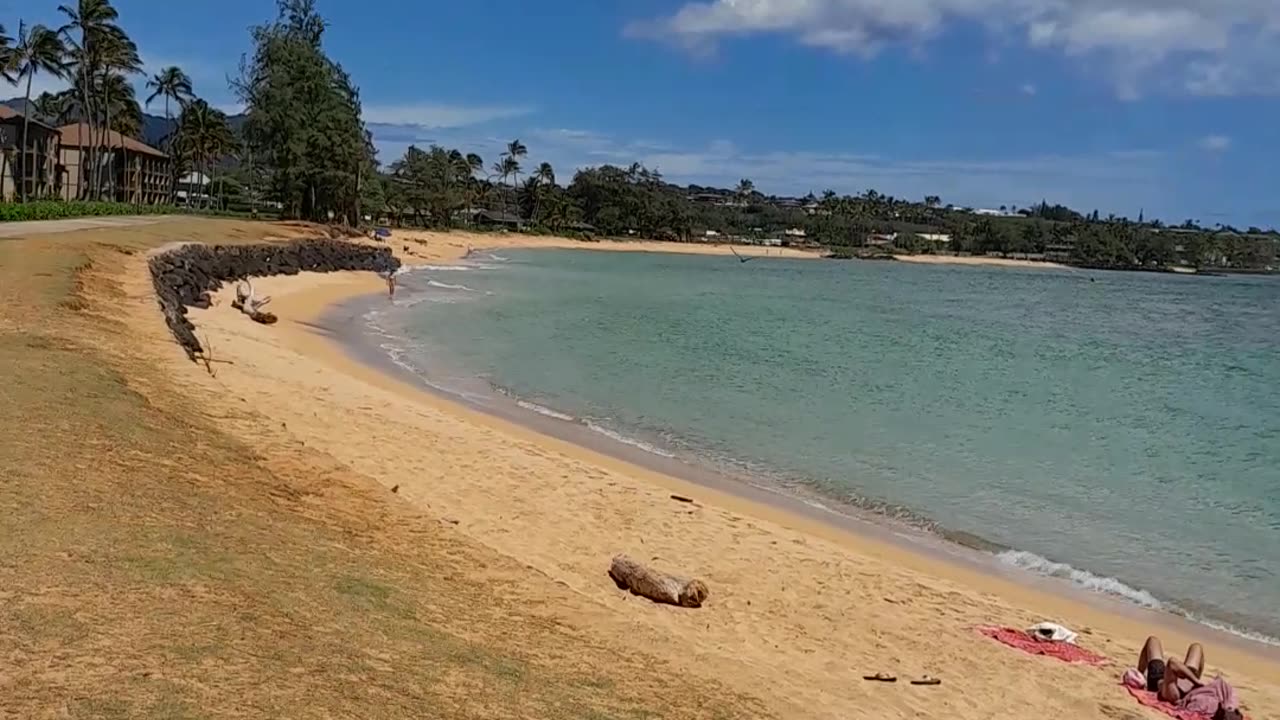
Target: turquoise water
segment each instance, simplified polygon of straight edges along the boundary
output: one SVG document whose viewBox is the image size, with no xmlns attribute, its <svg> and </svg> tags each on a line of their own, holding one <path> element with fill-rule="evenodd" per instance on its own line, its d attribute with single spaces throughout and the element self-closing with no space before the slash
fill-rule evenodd
<svg viewBox="0 0 1280 720">
<path fill-rule="evenodd" d="M 550 409 L 652 450 L 720 465 L 994 543 L 1001 560 L 1138 602 L 1270 637 L 1280 636 L 1274 609 L 1280 602 L 1280 283 L 1274 278 L 1192 278 L 1168 275 L 999 269 L 764 259 L 742 265 L 731 258 L 532 250 L 487 257 L 462 270 L 426 269 L 406 275 L 400 307 L 377 318 L 386 331 L 413 341 L 396 350 L 437 378 L 484 377 L 534 408 Z"/>
</svg>

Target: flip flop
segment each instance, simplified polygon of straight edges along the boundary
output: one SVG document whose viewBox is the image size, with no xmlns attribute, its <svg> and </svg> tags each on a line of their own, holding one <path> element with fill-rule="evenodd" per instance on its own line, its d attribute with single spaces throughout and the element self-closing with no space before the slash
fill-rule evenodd
<svg viewBox="0 0 1280 720">
<path fill-rule="evenodd" d="M 933 686 L 940 685 L 942 680 L 926 675 L 919 679 L 910 681 L 912 685 L 927 686 Z"/>
<path fill-rule="evenodd" d="M 874 675 L 863 676 L 863 679 L 869 681 L 885 682 L 892 683 L 897 682 L 897 678 L 895 676 L 881 672 Z"/>
</svg>

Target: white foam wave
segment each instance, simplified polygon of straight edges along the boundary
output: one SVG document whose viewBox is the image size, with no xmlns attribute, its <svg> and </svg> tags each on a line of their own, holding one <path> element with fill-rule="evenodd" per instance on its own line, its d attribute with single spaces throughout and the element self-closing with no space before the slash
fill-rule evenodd
<svg viewBox="0 0 1280 720">
<path fill-rule="evenodd" d="M 473 288 L 460 284 L 451 284 L 429 279 L 427 283 L 428 286 L 442 289 L 457 290 L 472 292 L 477 292 Z"/>
<path fill-rule="evenodd" d="M 1166 605 L 1150 593 L 1130 586 L 1115 578 L 1096 575 L 1087 571 L 1078 569 L 1066 563 L 1055 562 L 1031 552 L 1016 550 L 1008 550 L 998 554 L 997 558 L 1003 563 L 1050 577 L 1065 579 L 1080 587 L 1092 591 L 1122 598 L 1140 606 L 1153 609 L 1169 609 Z"/>
<path fill-rule="evenodd" d="M 1235 626 L 1228 623 L 1223 623 L 1202 617 L 1192 613 L 1185 613 L 1185 618 L 1208 627 L 1264 644 L 1275 646 L 1280 646 L 1280 638 L 1278 638 Z"/>
<path fill-rule="evenodd" d="M 509 261 L 509 258 L 504 257 L 493 254 L 488 254 L 489 259 L 499 262 L 505 262 Z"/>
<path fill-rule="evenodd" d="M 577 419 L 571 415 L 554 410 L 538 404 L 523 400 L 516 400 L 517 406 L 541 415 L 568 422 L 576 422 Z"/>
<path fill-rule="evenodd" d="M 632 438 L 600 425 L 591 421 L 586 421 L 585 424 L 588 428 L 615 441 L 634 447 L 658 456 L 669 458 L 675 458 L 673 454 L 643 441 Z"/>
<path fill-rule="evenodd" d="M 1161 601 L 1149 592 L 1130 586 L 1115 578 L 1099 576 L 1064 563 L 1052 561 L 1033 553 L 1016 550 L 1008 550 L 998 554 L 997 558 L 1003 563 L 1050 577 L 1065 579 L 1080 587 L 1091 591 L 1118 597 L 1140 606 L 1177 615 L 1199 624 L 1253 641 L 1280 647 L 1280 639 L 1247 629 L 1214 620 L 1188 611 L 1172 603 Z"/>
<path fill-rule="evenodd" d="M 442 265 L 422 264 L 420 265 L 414 265 L 406 266 L 405 273 L 413 273 L 429 271 L 439 272 L 450 271 L 470 271 L 472 267 L 460 264 L 456 265 Z"/>
</svg>

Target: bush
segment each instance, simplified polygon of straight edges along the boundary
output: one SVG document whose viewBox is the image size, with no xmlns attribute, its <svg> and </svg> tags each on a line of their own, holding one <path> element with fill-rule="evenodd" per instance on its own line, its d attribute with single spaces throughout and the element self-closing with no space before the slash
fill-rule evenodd
<svg viewBox="0 0 1280 720">
<path fill-rule="evenodd" d="M 139 206 L 127 203 L 78 201 L 35 201 L 24 203 L 0 203 L 0 222 L 65 219 L 70 218 L 121 215 L 162 214 L 175 212 L 176 208 L 166 205 L 151 205 Z"/>
</svg>

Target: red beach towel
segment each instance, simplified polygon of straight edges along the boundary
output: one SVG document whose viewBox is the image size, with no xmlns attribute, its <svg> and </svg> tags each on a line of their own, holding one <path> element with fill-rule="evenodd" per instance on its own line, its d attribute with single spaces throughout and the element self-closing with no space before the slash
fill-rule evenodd
<svg viewBox="0 0 1280 720">
<path fill-rule="evenodd" d="M 978 632 L 999 642 L 1031 654 L 1052 657 L 1070 663 L 1081 663 L 1093 665 L 1101 665 L 1107 662 L 1106 658 L 1069 643 L 1046 641 L 1037 639 L 1018 629 L 995 627 L 979 627 Z"/>
<path fill-rule="evenodd" d="M 1212 716 L 1181 709 L 1172 704 L 1160 700 L 1154 692 L 1132 688 L 1128 686 L 1123 687 L 1142 705 L 1160 711 L 1177 720 L 1211 720 Z"/>
</svg>

